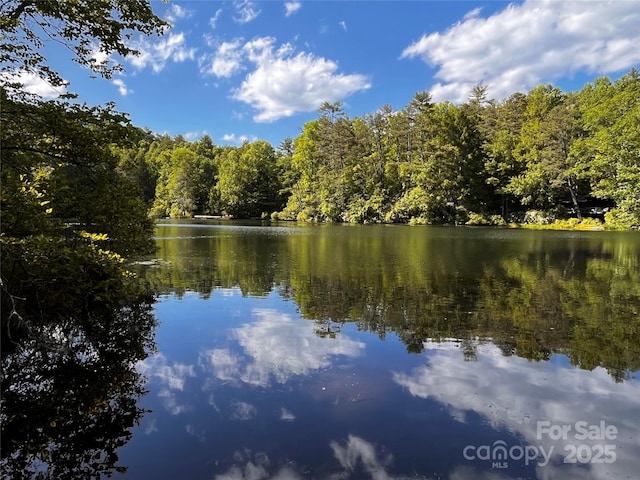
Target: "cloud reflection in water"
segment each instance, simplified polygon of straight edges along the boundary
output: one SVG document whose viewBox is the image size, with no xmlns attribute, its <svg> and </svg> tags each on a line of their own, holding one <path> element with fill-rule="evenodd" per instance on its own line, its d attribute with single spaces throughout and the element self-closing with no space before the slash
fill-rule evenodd
<svg viewBox="0 0 640 480">
<path fill-rule="evenodd" d="M 251 404 L 244 402 L 239 401 L 232 404 L 233 412 L 232 419 L 244 421 L 254 419 L 257 415 L 257 411 L 256 407 Z"/>
<path fill-rule="evenodd" d="M 211 368 L 215 377 L 220 381 L 237 381 L 259 387 L 269 387 L 273 383 L 284 384 L 296 376 L 304 376 L 314 371 L 332 366 L 332 357 L 342 355 L 350 357 L 358 357 L 364 353 L 365 346 L 363 342 L 355 341 L 343 335 L 330 339 L 324 339 L 316 336 L 313 322 L 296 320 L 275 310 L 261 309 L 254 309 L 252 313 L 257 321 L 245 324 L 232 330 L 232 338 L 237 341 L 245 356 L 235 353 L 229 349 L 212 349 L 204 351 L 201 355 L 201 363 Z"/>
<path fill-rule="evenodd" d="M 323 476 L 317 477 L 314 473 L 313 478 L 320 478 L 326 480 L 342 480 L 366 478 L 373 480 L 383 480 L 422 479 L 426 477 L 413 475 L 409 476 L 403 475 L 398 476 L 387 472 L 393 459 L 391 455 L 382 455 L 377 452 L 374 445 L 360 437 L 350 434 L 345 442 L 332 441 L 329 446 L 337 463 L 332 471 Z M 239 463 L 232 466 L 225 473 L 214 476 L 215 480 L 301 480 L 308 477 L 309 472 L 300 472 L 295 464 L 278 467 L 273 467 L 271 461 L 267 455 L 263 453 L 253 455 L 246 449 L 244 453 L 237 452 L 235 456 Z"/>
<path fill-rule="evenodd" d="M 447 406 L 453 418 L 464 422 L 465 412 L 477 412 L 496 430 L 505 429 L 522 437 L 527 444 L 544 446 L 546 450 L 553 445 L 555 454 L 567 455 L 567 446 L 615 444 L 616 460 L 613 464 L 602 463 L 578 464 L 568 472 L 568 465 L 537 467 L 544 468 L 544 478 L 575 478 L 595 480 L 615 473 L 622 478 L 636 478 L 640 454 L 640 383 L 633 381 L 615 385 L 605 369 L 599 368 L 589 371 L 571 367 L 565 367 L 553 362 L 532 363 L 521 357 L 505 357 L 498 347 L 493 344 L 478 345 L 477 362 L 461 362 L 459 345 L 456 341 L 437 344 L 425 343 L 429 364 L 415 368 L 410 374 L 396 372 L 392 375 L 396 383 L 406 388 L 413 396 L 435 400 Z M 618 429 L 616 440 L 595 440 L 575 438 L 575 423 L 581 421 L 589 425 L 599 425 L 602 420 Z M 566 440 L 551 440 L 548 435 L 538 436 L 537 421 L 547 421 L 554 425 L 569 425 L 572 429 Z"/>
<path fill-rule="evenodd" d="M 137 363 L 137 371 L 150 379 L 154 379 L 159 382 L 161 386 L 157 395 L 163 399 L 164 406 L 173 416 L 189 410 L 189 406 L 180 404 L 177 399 L 176 392 L 184 390 L 187 377 L 196 377 L 194 365 L 187 365 L 180 363 L 176 363 L 169 365 L 166 358 L 161 352 Z"/>
</svg>

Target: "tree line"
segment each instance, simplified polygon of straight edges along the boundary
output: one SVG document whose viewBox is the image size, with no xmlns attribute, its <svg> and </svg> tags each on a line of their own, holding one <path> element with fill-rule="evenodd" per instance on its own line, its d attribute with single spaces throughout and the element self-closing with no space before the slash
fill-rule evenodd
<svg viewBox="0 0 640 480">
<path fill-rule="evenodd" d="M 271 217 L 275 219 L 324 222 L 454 224 L 504 224 L 508 222 L 549 223 L 557 219 L 575 218 L 574 224 L 588 217 L 604 220 L 608 227 L 637 229 L 640 225 L 640 71 L 633 69 L 614 82 L 603 76 L 576 92 L 565 92 L 551 85 L 541 85 L 525 93 L 515 93 L 503 101 L 488 99 L 486 85 L 476 85 L 465 104 L 435 103 L 428 92 L 418 92 L 401 111 L 386 105 L 376 112 L 350 119 L 340 102 L 321 104 L 318 119 L 305 123 L 296 139 L 287 138 L 275 148 L 263 139 L 237 147 L 215 145 L 209 135 L 191 143 L 180 136 L 173 138 L 148 131 L 135 147 L 118 150 L 120 173 L 134 182 L 153 216 L 188 217 L 198 214 L 225 215 L 236 217 Z"/>
</svg>

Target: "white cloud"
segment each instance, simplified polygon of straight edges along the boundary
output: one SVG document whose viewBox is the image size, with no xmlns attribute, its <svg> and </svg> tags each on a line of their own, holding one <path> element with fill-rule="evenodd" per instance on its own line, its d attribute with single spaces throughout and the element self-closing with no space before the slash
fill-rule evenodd
<svg viewBox="0 0 640 480">
<path fill-rule="evenodd" d="M 241 361 L 239 357 L 233 354 L 228 349 L 213 349 L 204 353 L 204 357 L 206 358 L 206 362 L 212 366 L 217 379 L 224 382 L 237 380 L 239 376 L 241 368 Z"/>
<path fill-rule="evenodd" d="M 202 130 L 204 131 L 196 131 L 188 132 L 183 135 L 185 139 L 191 142 L 195 141 L 199 139 L 208 134 L 207 130 Z"/>
<path fill-rule="evenodd" d="M 199 58 L 201 72 L 221 78 L 229 78 L 241 71 L 253 67 L 253 71 L 247 75 L 241 85 L 232 91 L 232 98 L 248 104 L 259 112 L 253 118 L 259 122 L 269 122 L 301 112 L 314 111 L 325 101 L 337 101 L 357 91 L 370 88 L 370 81 L 365 75 L 336 73 L 339 67 L 336 62 L 308 53 L 301 52 L 294 55 L 294 47 L 287 42 L 276 49 L 275 44 L 276 40 L 271 37 L 258 37 L 243 44 L 243 39 L 239 38 L 219 44 L 213 54 L 204 55 Z M 205 42 L 212 47 L 216 44 L 215 39 L 205 35 Z"/>
<path fill-rule="evenodd" d="M 219 46 L 219 42 L 215 36 L 209 33 L 208 33 L 203 34 L 203 36 L 204 44 L 211 48 L 216 48 Z M 204 59 L 208 58 L 208 56 L 203 56 Z"/>
<path fill-rule="evenodd" d="M 22 70 L 17 72 L 0 72 L 0 83 L 12 93 L 18 93 L 20 90 L 40 97 L 45 100 L 52 99 L 64 94 L 67 92 L 68 82 L 61 86 L 54 87 L 44 79 L 33 73 Z M 10 84 L 20 84 L 21 88 L 17 90 L 7 86 Z"/>
<path fill-rule="evenodd" d="M 112 80 L 112 83 L 118 87 L 119 93 L 123 96 L 125 96 L 133 92 L 132 90 L 128 89 L 128 88 L 122 79 L 116 79 Z"/>
<path fill-rule="evenodd" d="M 551 0 L 528 0 L 521 4 L 512 4 L 503 10 L 487 18 L 480 18 L 477 8 L 468 13 L 463 20 L 442 33 L 438 32 L 425 35 L 402 52 L 401 58 L 418 57 L 437 69 L 436 78 L 441 80 L 430 89 L 435 101 L 448 100 L 458 102 L 466 100 L 473 86 L 482 82 L 489 86 L 489 96 L 501 99 L 517 91 L 526 91 L 540 84 L 580 72 L 604 74 L 629 68 L 640 63 L 640 28 L 640 12 L 637 2 L 627 1 L 562 2 Z"/>
<path fill-rule="evenodd" d="M 392 460 L 392 456 L 388 454 L 380 458 L 374 445 L 360 437 L 350 434 L 345 442 L 332 441 L 329 445 L 338 463 L 330 475 L 320 478 L 334 479 L 367 478 L 374 480 L 401 480 L 411 478 L 427 478 L 422 476 L 410 475 L 392 475 L 387 471 Z M 299 473 L 288 466 L 276 470 L 277 466 L 265 453 L 260 452 L 252 456 L 250 450 L 245 448 L 244 452 L 236 452 L 234 459 L 240 463 L 234 465 L 222 475 L 216 475 L 214 480 L 298 480 L 309 477 L 309 471 Z M 489 479 L 489 477 L 477 477 L 477 479 Z M 323 468 L 328 468 L 329 462 Z M 456 480 L 461 479 L 461 477 L 455 477 Z M 362 475 L 366 472 L 366 476 Z"/>
<path fill-rule="evenodd" d="M 345 32 L 346 30 L 347 32 L 347 26 L 345 21 L 343 20 L 344 21 L 340 21 L 339 24 Z"/>
<path fill-rule="evenodd" d="M 257 8 L 256 4 L 251 1 L 247 0 L 235 0 L 234 3 L 234 7 L 236 11 L 236 16 L 233 17 L 234 21 L 240 24 L 247 23 L 253 21 L 261 12 Z"/>
<path fill-rule="evenodd" d="M 272 473 L 272 463 L 266 453 L 257 451 L 254 455 L 249 449 L 246 448 L 242 451 L 236 451 L 234 454 L 234 459 L 242 464 L 235 464 L 228 469 L 224 474 L 215 475 L 214 480 L 302 480 L 302 477 L 289 466 L 285 466 Z"/>
<path fill-rule="evenodd" d="M 246 142 L 252 142 L 257 140 L 257 137 L 252 135 L 237 135 L 234 133 L 228 134 L 223 135 L 222 140 L 228 143 L 240 145 Z"/>
<path fill-rule="evenodd" d="M 290 16 L 296 12 L 301 8 L 302 4 L 298 1 L 293 1 L 289 2 L 285 2 L 285 16 Z"/>
<path fill-rule="evenodd" d="M 165 16 L 165 20 L 171 24 L 173 24 L 177 21 L 181 19 L 189 18 L 193 15 L 193 11 L 182 7 L 178 4 L 174 3 L 169 8 Z"/>
<path fill-rule="evenodd" d="M 388 472 L 393 458 L 390 454 L 378 454 L 375 444 L 355 435 L 349 435 L 345 442 L 331 441 L 329 445 L 337 462 L 335 466 L 330 461 L 324 464 L 323 469 L 332 473 L 318 478 L 335 479 L 368 478 L 372 480 L 399 480 L 428 478 L 418 475 L 414 472 L 409 475 L 396 475 Z M 214 480 L 300 480 L 304 478 L 311 478 L 311 472 L 307 469 L 300 473 L 291 467 L 296 467 L 295 463 L 281 467 L 264 452 L 253 453 L 249 448 L 234 453 L 235 464 L 230 467 L 224 474 L 214 476 Z M 503 475 L 485 476 L 472 469 L 473 476 L 462 476 L 458 474 L 459 469 L 455 469 L 449 480 L 506 480 Z"/>
<path fill-rule="evenodd" d="M 505 357 L 495 344 L 479 345 L 476 362 L 461 362 L 459 343 L 447 342 L 440 344 L 425 344 L 429 364 L 414 369 L 411 373 L 393 373 L 394 380 L 409 391 L 413 396 L 435 400 L 446 406 L 453 418 L 463 422 L 466 411 L 481 415 L 494 429 L 504 429 L 523 439 L 527 444 L 543 446 L 546 452 L 553 446 L 556 454 L 565 452 L 568 444 L 597 444 L 598 441 L 587 439 L 578 441 L 570 434 L 566 440 L 553 441 L 546 436 L 538 439 L 537 421 L 547 421 L 554 425 L 570 425 L 573 429 L 577 421 L 584 421 L 591 425 L 599 425 L 602 420 L 617 427 L 619 433 L 615 440 L 617 456 L 615 464 L 591 464 L 587 476 L 573 475 L 566 470 L 554 471 L 557 466 L 549 465 L 545 467 L 544 478 L 581 478 L 591 480 L 608 477 L 633 478 L 637 469 L 637 459 L 640 455 L 637 433 L 640 429 L 640 383 L 632 381 L 617 385 L 612 391 L 612 379 L 604 369 L 600 368 L 590 371 L 564 366 L 551 362 L 538 362 L 533 367 L 529 360 L 519 357 Z"/>
<path fill-rule="evenodd" d="M 218 9 L 214 15 L 214 16 L 210 18 L 209 23 L 212 29 L 215 29 L 217 26 L 217 22 L 219 19 L 223 11 L 222 9 Z"/>
<path fill-rule="evenodd" d="M 90 59 L 98 66 L 105 66 L 109 65 L 112 61 L 110 54 L 106 53 L 100 49 L 100 47 L 96 45 L 93 48 L 91 52 Z"/>
<path fill-rule="evenodd" d="M 233 330 L 233 335 L 244 350 L 245 356 L 237 355 L 226 349 L 215 349 L 203 352 L 200 363 L 211 369 L 215 377 L 222 382 L 235 381 L 257 386 L 267 387 L 273 383 L 283 384 L 295 376 L 303 376 L 332 364 L 332 357 L 339 355 L 355 357 L 363 353 L 365 345 L 342 335 L 334 339 L 322 339 L 315 334 L 315 325 L 311 322 L 293 319 L 289 316 L 272 310 L 256 309 L 252 314 L 258 318 L 256 322 L 244 325 Z"/>
<path fill-rule="evenodd" d="M 176 62 L 182 62 L 186 60 L 194 60 L 196 48 L 187 48 L 184 33 L 171 33 L 154 43 L 146 39 L 141 39 L 132 46 L 141 53 L 137 56 L 133 56 L 127 57 L 134 67 L 141 69 L 150 66 L 157 73 L 163 70 L 166 64 L 170 60 Z"/>
<path fill-rule="evenodd" d="M 221 77 L 228 78 L 232 76 L 242 68 L 242 60 L 243 56 L 242 45 L 242 39 L 235 39 L 230 42 L 222 42 L 217 48 L 215 53 L 211 56 L 201 58 L 201 69 L 202 73 L 207 73 L 212 74 L 219 78 Z"/>
<path fill-rule="evenodd" d="M 151 417 L 146 426 L 144 430 L 145 435 L 149 435 L 158 432 L 157 422 L 157 418 L 155 417 Z M 145 423 L 145 421 L 143 418 L 143 423 Z"/>
<path fill-rule="evenodd" d="M 482 9 L 481 7 L 478 7 L 468 12 L 467 13 L 463 18 L 463 20 L 469 20 L 478 17 Z"/>
<path fill-rule="evenodd" d="M 366 76 L 358 74 L 345 74 L 337 73 L 338 65 L 333 61 L 302 52 L 294 55 L 292 46 L 287 43 L 274 51 L 275 38 L 270 37 L 261 37 L 246 43 L 243 48 L 246 58 L 255 65 L 255 70 L 247 76 L 239 87 L 233 91 L 233 98 L 248 104 L 257 110 L 254 120 L 260 122 L 271 122 L 283 117 L 287 117 L 296 113 L 316 110 L 323 101 L 337 101 L 358 91 L 370 88 L 371 84 Z"/>
<path fill-rule="evenodd" d="M 161 388 L 157 396 L 162 399 L 165 409 L 172 415 L 178 415 L 185 412 L 190 410 L 192 408 L 188 405 L 179 403 L 177 397 L 176 393 L 167 388 Z"/>
</svg>

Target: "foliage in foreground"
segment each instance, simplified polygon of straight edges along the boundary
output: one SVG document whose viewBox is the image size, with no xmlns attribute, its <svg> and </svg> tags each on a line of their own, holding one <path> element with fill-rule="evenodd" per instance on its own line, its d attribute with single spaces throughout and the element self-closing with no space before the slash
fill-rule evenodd
<svg viewBox="0 0 640 480">
<path fill-rule="evenodd" d="M 134 185 L 116 170 L 116 160 L 109 145 L 128 141 L 136 130 L 130 128 L 125 116 L 115 113 L 110 106 L 103 108 L 9 98 L 2 89 L 1 136 L 2 150 L 1 195 L 2 231 L 0 235 L 2 347 L 1 411 L 2 439 L 0 468 L 13 478 L 98 478 L 120 470 L 116 450 L 128 440 L 132 428 L 144 412 L 136 405 L 144 384 L 134 365 L 147 356 L 153 347 L 154 318 L 151 313 L 152 298 L 142 283 L 124 268 L 124 257 L 150 251 L 152 223 Z"/>
<path fill-rule="evenodd" d="M 55 102 L 24 102 L 7 98 L 3 90 L 1 121 L 3 156 L 1 205 L 2 217 L 2 323 L 4 331 L 15 318 L 37 322 L 41 319 L 57 317 L 62 319 L 77 314 L 77 309 L 60 305 L 50 312 L 46 312 L 46 300 L 40 296 L 63 298 L 63 294 L 83 291 L 101 275 L 107 277 L 118 272 L 107 273 L 103 270 L 120 268 L 121 256 L 150 251 L 152 224 L 146 214 L 146 208 L 136 193 L 135 186 L 116 172 L 116 159 L 109 149 L 110 143 L 126 141 L 135 130 L 128 128 L 125 117 L 113 112 L 111 108 L 90 108 Z M 30 292 L 35 288 L 44 292 L 33 296 Z M 100 289 L 86 292 L 94 298 Z M 5 310 L 10 307 L 12 315 Z"/>
<path fill-rule="evenodd" d="M 124 257 L 150 250 L 152 225 L 136 185 L 118 170 L 114 147 L 126 147 L 137 141 L 140 131 L 132 127 L 127 117 L 115 111 L 113 105 L 91 107 L 75 102 L 73 95 L 64 95 L 57 101 L 44 101 L 26 92 L 23 83 L 34 78 L 60 88 L 65 82 L 50 66 L 41 50 L 47 40 L 57 41 L 73 53 L 74 60 L 106 78 L 121 67 L 111 62 L 96 62 L 94 53 L 127 55 L 137 53 L 126 45 L 133 34 L 161 33 L 167 24 L 154 15 L 148 1 L 140 0 L 75 1 L 71 2 L 10 0 L 0 3 L 0 142 L 2 149 L 0 208 L 2 219 L 0 238 L 0 302 L 2 335 L 0 409 L 1 436 L 0 466 L 3 478 L 101 478 L 126 469 L 118 463 L 117 449 L 127 441 L 143 412 L 137 404 L 145 382 L 134 366 L 153 349 L 154 318 L 151 312 L 152 298 L 144 285 L 124 268 Z"/>
</svg>

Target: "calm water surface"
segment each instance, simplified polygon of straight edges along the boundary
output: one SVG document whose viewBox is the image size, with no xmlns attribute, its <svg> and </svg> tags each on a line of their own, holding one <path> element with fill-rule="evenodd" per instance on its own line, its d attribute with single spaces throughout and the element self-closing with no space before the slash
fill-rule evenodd
<svg viewBox="0 0 640 480">
<path fill-rule="evenodd" d="M 394 226 L 278 225 L 166 222 L 157 226 L 158 257 L 136 267 L 160 295 L 156 307 L 158 352 L 137 367 L 148 380 L 142 406 L 150 410 L 120 453 L 121 464 L 128 466 L 127 479 L 401 479 L 637 479 L 640 468 L 640 239 L 637 233 L 521 231 L 517 230 Z"/>
</svg>

